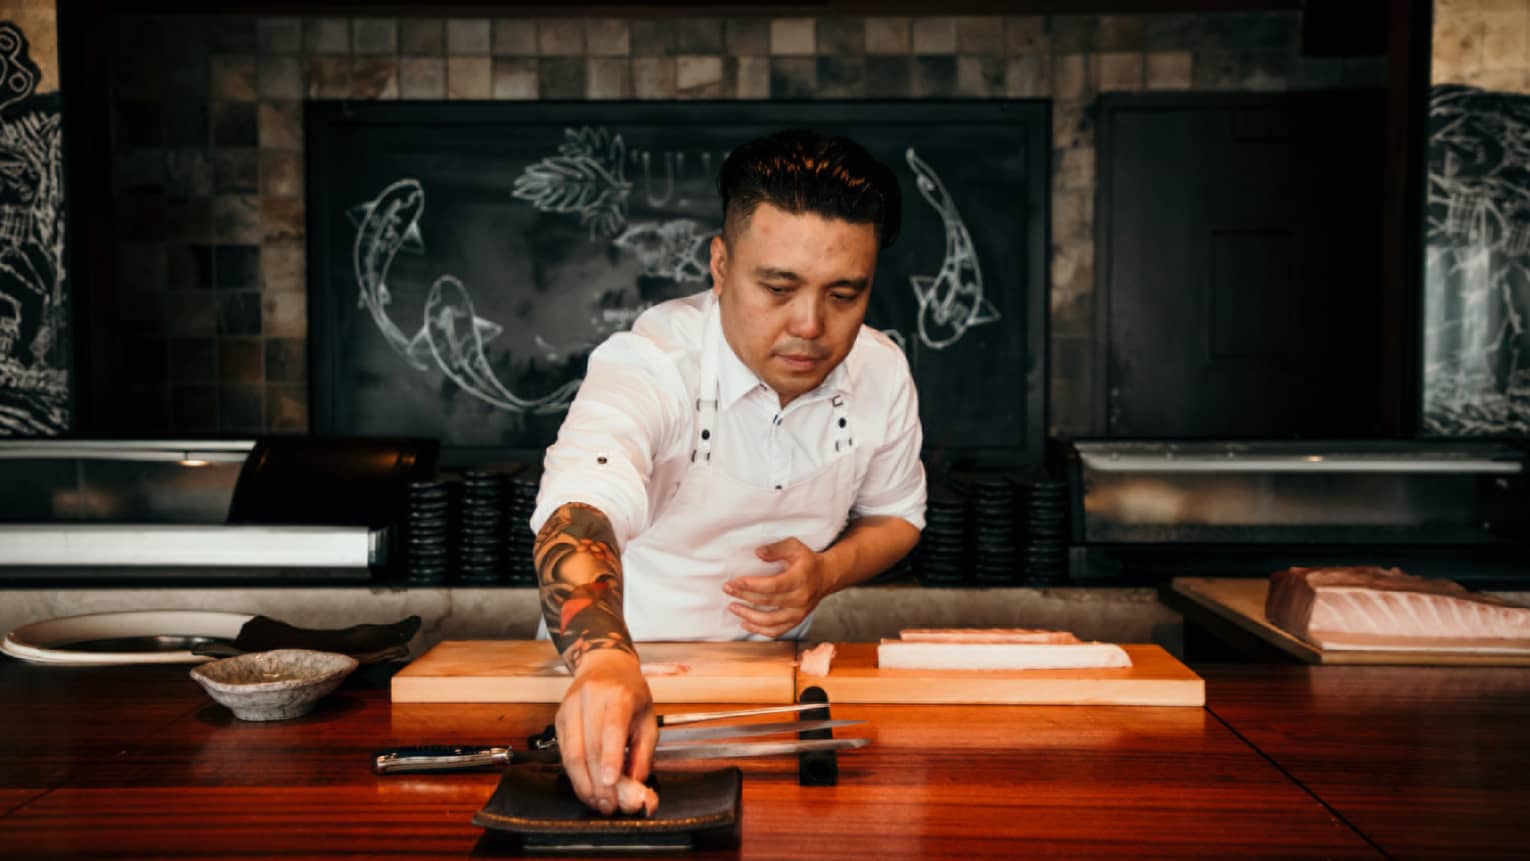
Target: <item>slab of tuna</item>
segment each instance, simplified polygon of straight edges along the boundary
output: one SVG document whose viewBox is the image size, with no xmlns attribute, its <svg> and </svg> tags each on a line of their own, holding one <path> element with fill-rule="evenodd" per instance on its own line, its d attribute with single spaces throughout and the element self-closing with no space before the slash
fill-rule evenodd
<svg viewBox="0 0 1530 861">
<path fill-rule="evenodd" d="M 1530 651 L 1530 609 L 1482 593 L 1473 593 L 1451 580 L 1416 578 L 1397 569 L 1355 566 L 1323 568 L 1292 568 L 1272 574 L 1264 613 L 1273 624 L 1320 647 L 1342 649 L 1432 649 L 1445 648 L 1490 651 Z"/>
</svg>

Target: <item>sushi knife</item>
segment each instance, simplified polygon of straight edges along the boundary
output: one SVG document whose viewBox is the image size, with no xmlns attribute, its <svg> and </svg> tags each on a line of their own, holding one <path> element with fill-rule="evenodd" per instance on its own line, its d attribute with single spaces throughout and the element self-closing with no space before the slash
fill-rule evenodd
<svg viewBox="0 0 1530 861">
<path fill-rule="evenodd" d="M 381 775 L 402 773 L 449 772 L 524 763 L 561 763 L 561 752 L 554 749 L 516 751 L 509 747 L 479 746 L 413 746 L 380 751 L 373 755 L 373 771 Z M 762 742 L 718 743 L 662 742 L 655 748 L 654 759 L 658 761 L 717 759 L 795 755 L 808 752 L 848 750 L 866 746 L 871 741 L 866 738 L 844 738 Z M 793 729 L 808 729 L 811 722 L 804 722 Z"/>
</svg>

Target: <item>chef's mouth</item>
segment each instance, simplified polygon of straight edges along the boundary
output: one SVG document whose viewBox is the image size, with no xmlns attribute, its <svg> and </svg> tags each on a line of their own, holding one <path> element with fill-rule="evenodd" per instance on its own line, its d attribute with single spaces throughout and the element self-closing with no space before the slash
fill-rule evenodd
<svg viewBox="0 0 1530 861">
<path fill-rule="evenodd" d="M 784 362 L 788 368 L 796 370 L 809 370 L 815 367 L 824 357 L 812 354 L 783 354 L 779 353 L 775 356 Z"/>
</svg>

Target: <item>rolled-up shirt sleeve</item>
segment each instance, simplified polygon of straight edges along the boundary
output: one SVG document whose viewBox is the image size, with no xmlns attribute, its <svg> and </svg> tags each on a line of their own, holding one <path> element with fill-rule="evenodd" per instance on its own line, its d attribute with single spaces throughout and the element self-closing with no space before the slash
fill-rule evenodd
<svg viewBox="0 0 1530 861">
<path fill-rule="evenodd" d="M 872 456 L 869 467 L 851 510 L 851 518 L 880 515 L 900 517 L 922 532 L 925 524 L 926 478 L 921 456 L 922 432 L 916 388 L 905 364 L 888 410 L 888 435 Z"/>
<path fill-rule="evenodd" d="M 662 376 L 666 363 L 662 353 L 645 340 L 624 332 L 609 339 L 592 352 L 585 377 L 552 446 L 547 449 L 536 507 L 528 524 L 535 533 L 559 507 L 575 501 L 597 507 L 611 523 L 618 542 L 623 545 L 647 526 L 650 515 L 648 487 L 658 452 L 663 451 L 677 425 L 684 394 Z"/>
</svg>

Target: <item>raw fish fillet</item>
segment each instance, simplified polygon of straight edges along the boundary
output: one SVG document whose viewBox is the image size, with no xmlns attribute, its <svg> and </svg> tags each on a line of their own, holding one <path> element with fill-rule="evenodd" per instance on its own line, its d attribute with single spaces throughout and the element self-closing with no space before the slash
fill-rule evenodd
<svg viewBox="0 0 1530 861">
<path fill-rule="evenodd" d="M 830 665 L 836 653 L 835 645 L 830 642 L 824 642 L 803 652 L 799 660 L 799 669 L 802 674 L 810 676 L 823 677 L 829 674 Z"/>
<path fill-rule="evenodd" d="M 1009 628 L 911 628 L 900 630 L 899 639 L 904 642 L 992 643 L 1078 644 L 1084 642 L 1070 632 L 1041 629 Z"/>
<path fill-rule="evenodd" d="M 1264 613 L 1272 623 L 1294 635 L 1326 648 L 1420 648 L 1453 644 L 1475 649 L 1530 649 L 1530 609 L 1492 596 L 1471 592 L 1451 580 L 1414 577 L 1394 568 L 1354 566 L 1323 568 L 1291 568 L 1272 574 Z"/>
<path fill-rule="evenodd" d="M 1115 644 L 1095 642 L 1065 643 L 962 642 L 930 642 L 885 639 L 878 645 L 878 668 L 965 670 L 1006 670 L 1131 667 L 1131 661 L 1125 650 Z"/>
</svg>

